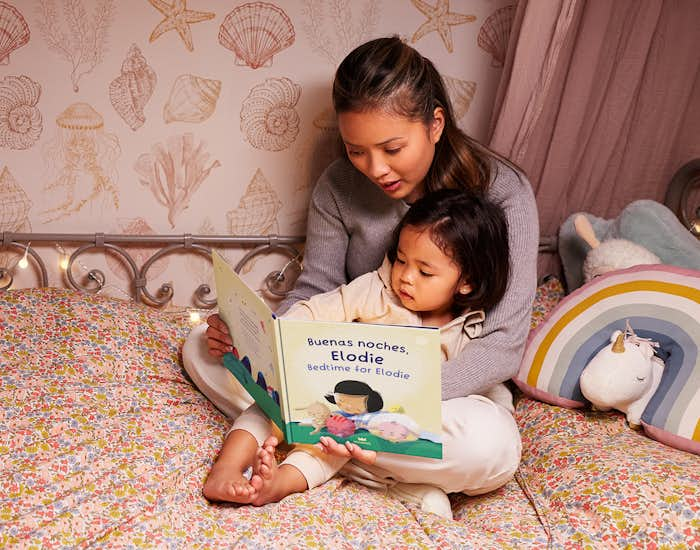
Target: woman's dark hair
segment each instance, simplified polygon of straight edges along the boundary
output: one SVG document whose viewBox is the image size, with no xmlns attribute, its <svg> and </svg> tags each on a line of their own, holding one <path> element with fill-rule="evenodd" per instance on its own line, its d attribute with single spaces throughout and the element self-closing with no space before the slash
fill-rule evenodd
<svg viewBox="0 0 700 550">
<path fill-rule="evenodd" d="M 512 164 L 469 137 L 457 126 L 452 106 L 443 80 L 431 61 L 406 44 L 397 36 L 374 39 L 359 46 L 348 54 L 337 69 L 333 85 L 333 102 L 336 113 L 351 112 L 364 112 L 377 109 L 402 116 L 414 121 L 422 121 L 427 127 L 434 119 L 435 108 L 441 107 L 444 111 L 445 125 L 442 135 L 436 146 L 435 156 L 424 181 L 426 193 L 442 188 L 486 190 L 490 182 L 491 158 L 495 157 L 514 168 Z"/>
<path fill-rule="evenodd" d="M 380 394 L 372 389 L 368 384 L 360 381 L 348 380 L 344 380 L 336 384 L 334 388 L 334 393 L 339 393 L 348 395 L 363 396 L 367 396 L 367 412 L 375 412 L 381 410 L 383 406 L 383 400 Z M 324 396 L 327 401 L 335 404 L 335 398 L 333 394 L 328 394 Z"/>
<path fill-rule="evenodd" d="M 389 260 L 393 263 L 396 259 L 400 231 L 407 226 L 428 231 L 434 243 L 459 267 L 461 275 L 473 290 L 466 295 L 457 292 L 453 299 L 453 314 L 458 315 L 468 308 L 487 310 L 498 304 L 505 292 L 510 272 L 507 223 L 502 209 L 481 194 L 462 190 L 442 189 L 425 195 L 413 204 L 396 227 L 392 244 L 388 251 Z"/>
</svg>

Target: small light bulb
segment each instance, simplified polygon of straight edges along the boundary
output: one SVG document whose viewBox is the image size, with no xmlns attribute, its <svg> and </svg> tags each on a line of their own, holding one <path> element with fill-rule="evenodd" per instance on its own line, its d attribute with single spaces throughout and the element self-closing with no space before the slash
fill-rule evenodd
<svg viewBox="0 0 700 550">
<path fill-rule="evenodd" d="M 65 272 L 68 268 L 69 262 L 68 258 L 64 253 L 60 258 L 59 263 L 59 267 Z"/>
<path fill-rule="evenodd" d="M 199 312 L 197 311 L 190 311 L 189 314 L 190 318 L 190 322 L 194 324 L 199 324 L 201 321 L 201 317 Z"/>
<path fill-rule="evenodd" d="M 29 247 L 31 243 L 27 243 L 29 244 L 25 245 L 25 250 L 23 255 L 21 259 L 19 260 L 17 265 L 22 269 L 26 269 L 28 266 L 28 259 L 27 259 Z"/>
</svg>

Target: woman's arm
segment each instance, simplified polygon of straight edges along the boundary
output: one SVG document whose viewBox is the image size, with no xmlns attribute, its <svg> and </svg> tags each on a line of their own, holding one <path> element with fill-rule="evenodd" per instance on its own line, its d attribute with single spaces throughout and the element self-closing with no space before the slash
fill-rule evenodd
<svg viewBox="0 0 700 550">
<path fill-rule="evenodd" d="M 292 290 L 278 306 L 277 313 L 282 314 L 288 310 L 291 305 L 298 301 L 307 299 L 314 295 L 334 289 L 347 282 L 345 267 L 349 236 L 342 221 L 338 205 L 328 180 L 331 176 L 331 170 L 326 170 L 320 178 L 312 194 L 309 207 L 307 222 L 303 269 Z"/>
<path fill-rule="evenodd" d="M 529 330 L 532 303 L 536 288 L 539 229 L 537 210 L 533 192 L 527 179 L 500 163 L 497 175 L 488 192 L 489 197 L 504 209 L 508 226 L 511 271 L 505 295 L 496 307 L 487 312 L 481 337 L 471 340 L 461 354 L 443 363 L 442 370 L 442 400 L 479 393 L 496 384 L 512 378 L 518 371 L 525 341 Z"/>
</svg>

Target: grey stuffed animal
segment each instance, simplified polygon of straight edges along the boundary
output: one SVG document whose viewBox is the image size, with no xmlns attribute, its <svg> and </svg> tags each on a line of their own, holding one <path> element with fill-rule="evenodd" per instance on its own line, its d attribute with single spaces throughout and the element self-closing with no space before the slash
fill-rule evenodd
<svg viewBox="0 0 700 550">
<path fill-rule="evenodd" d="M 596 239 L 600 242 L 618 238 L 628 240 L 641 246 L 657 256 L 661 263 L 691 269 L 700 270 L 700 242 L 678 219 L 672 211 L 662 204 L 651 200 L 639 200 L 631 203 L 623 209 L 616 219 L 606 220 L 587 213 L 574 213 L 560 226 L 558 248 L 567 287 L 569 293 L 584 284 L 583 264 L 592 247 L 578 234 L 574 225 L 574 220 L 578 215 L 583 214 L 589 221 Z"/>
<path fill-rule="evenodd" d="M 596 237 L 592 226 L 588 220 L 582 213 L 574 217 L 574 226 L 577 233 L 591 248 L 584 261 L 582 270 L 585 283 L 598 276 L 611 271 L 623 269 L 637 265 L 661 263 L 659 257 L 640 245 L 628 240 L 616 238 L 606 240 L 601 243 Z"/>
</svg>

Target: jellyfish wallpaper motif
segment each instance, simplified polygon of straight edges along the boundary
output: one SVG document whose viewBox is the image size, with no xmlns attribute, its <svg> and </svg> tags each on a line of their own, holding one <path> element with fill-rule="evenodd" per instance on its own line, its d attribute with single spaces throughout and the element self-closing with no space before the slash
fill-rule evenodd
<svg viewBox="0 0 700 550">
<path fill-rule="evenodd" d="M 86 205 L 94 203 L 99 198 L 103 199 L 101 208 L 110 207 L 117 211 L 119 207 L 119 191 L 115 185 L 116 175 L 116 161 L 121 152 L 118 137 L 105 131 L 103 117 L 88 103 L 74 103 L 64 110 L 56 119 L 58 130 L 55 139 L 48 144 L 47 160 L 57 171 L 55 179 L 46 186 L 45 191 L 59 191 L 64 197 L 62 202 L 44 212 L 46 223 L 61 219 L 81 211 Z"/>
<path fill-rule="evenodd" d="M 493 99 L 500 77 L 515 0 L 238 0 L 227 2 L 208 0 L 0 0 L 0 173 L 6 169 L 0 190 L 9 199 L 0 206 L 0 223 L 13 232 L 225 235 L 229 234 L 303 236 L 309 204 L 317 179 L 343 152 L 330 93 L 335 68 L 349 51 L 371 38 L 396 34 L 434 62 L 446 81 L 459 126 L 481 142 L 487 137 Z M 192 257 L 173 255 L 158 278 L 174 283 L 173 305 L 200 306 L 193 291 L 210 280 L 212 271 L 205 254 Z M 255 288 L 263 288 L 268 273 L 283 268 L 286 258 L 273 254 L 254 257 L 240 268 Z M 125 273 L 114 257 L 94 254 L 97 264 L 87 266 L 103 270 L 124 291 L 129 282 L 118 275 Z M 65 286 L 58 262 L 49 262 L 49 280 Z M 237 263 L 247 251 L 220 246 L 231 262 Z M 103 293 L 124 297 L 112 287 Z"/>
</svg>

